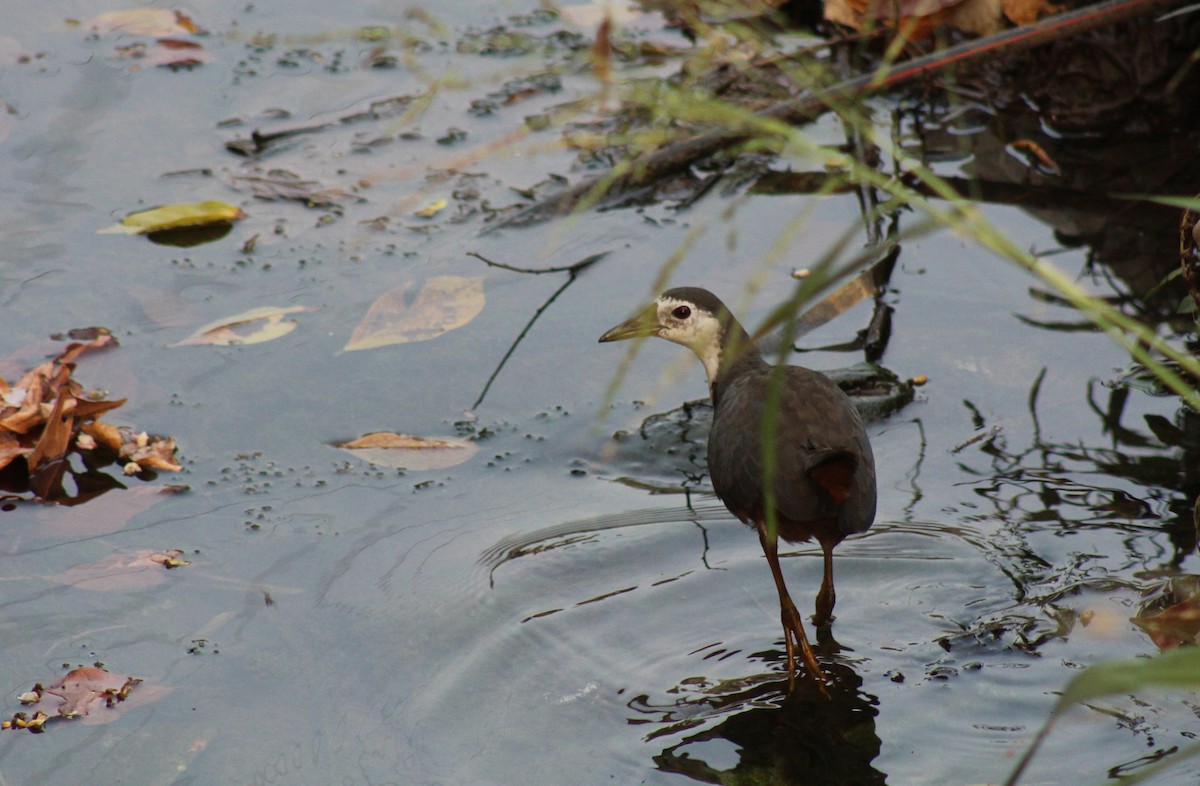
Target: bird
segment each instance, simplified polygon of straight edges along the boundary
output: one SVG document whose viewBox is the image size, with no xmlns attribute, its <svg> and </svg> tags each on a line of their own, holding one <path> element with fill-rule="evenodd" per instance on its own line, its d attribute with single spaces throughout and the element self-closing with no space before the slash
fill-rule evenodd
<svg viewBox="0 0 1200 786">
<path fill-rule="evenodd" d="M 716 295 L 699 287 L 671 288 L 634 316 L 602 334 L 600 343 L 655 336 L 692 349 L 705 369 L 714 414 L 707 447 L 708 472 L 715 493 L 733 515 L 756 530 L 778 592 L 787 660 L 789 694 L 795 689 L 797 648 L 809 675 L 824 693 L 826 678 L 807 639 L 799 613 L 789 593 L 779 564 L 778 539 L 793 543 L 816 539 L 823 552 L 823 579 L 815 601 L 814 623 L 819 629 L 831 623 L 836 597 L 833 578 L 832 549 L 848 535 L 867 531 L 875 518 L 877 493 L 874 455 L 861 418 L 851 399 L 825 374 L 796 365 L 769 365 L 745 329 Z M 774 527 L 769 520 L 769 503 L 774 506 Z"/>
</svg>

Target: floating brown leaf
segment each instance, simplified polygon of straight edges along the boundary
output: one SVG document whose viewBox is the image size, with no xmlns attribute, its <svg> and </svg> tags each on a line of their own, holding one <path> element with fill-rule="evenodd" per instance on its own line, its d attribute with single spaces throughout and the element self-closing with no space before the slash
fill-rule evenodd
<svg viewBox="0 0 1200 786">
<path fill-rule="evenodd" d="M 101 329 L 88 332 L 95 337 L 86 343 L 70 343 L 58 356 L 37 365 L 12 385 L 0 378 L 0 468 L 3 472 L 3 491 L 64 504 L 78 504 L 122 485 L 110 478 L 108 484 L 93 481 L 71 497 L 63 489 L 62 476 L 71 469 L 68 454 L 75 450 L 89 451 L 101 446 L 114 451 L 139 472 L 143 469 L 179 470 L 180 466 L 173 459 L 175 447 L 173 440 L 136 435 L 131 428 L 125 437 L 120 430 L 95 420 L 101 415 L 122 405 L 125 399 L 111 401 L 88 397 L 73 376 L 75 362 L 83 352 L 116 344 L 111 334 Z"/>
<path fill-rule="evenodd" d="M 1185 644 L 1196 644 L 1200 635 L 1200 594 L 1188 597 L 1154 615 L 1134 617 L 1130 620 L 1145 631 L 1158 648 L 1165 650 Z"/>
<path fill-rule="evenodd" d="M 32 451 L 32 447 L 26 447 L 22 446 L 20 440 L 11 432 L 0 430 L 0 468 L 7 466 L 13 460 L 18 457 L 27 455 Z"/>
<path fill-rule="evenodd" d="M 27 459 L 31 488 L 40 499 L 49 499 L 58 495 L 62 476 L 65 470 L 65 457 L 70 447 L 75 419 L 73 414 L 66 411 L 68 401 L 73 409 L 74 398 L 69 390 L 60 389 L 54 406 L 46 421 L 40 438 Z"/>
<path fill-rule="evenodd" d="M 349 451 L 358 458 L 373 464 L 415 471 L 442 469 L 464 463 L 477 453 L 478 445 L 474 442 L 455 437 L 431 438 L 388 432 L 374 432 L 336 446 Z"/>
<path fill-rule="evenodd" d="M 482 311 L 485 301 L 482 277 L 436 276 L 427 280 L 415 295 L 410 295 L 411 283 L 402 285 L 383 294 L 373 303 L 345 346 L 346 351 L 376 348 L 393 344 L 428 340 L 469 323 Z"/>
<path fill-rule="evenodd" d="M 29 455 L 41 437 L 40 430 L 45 427 L 50 410 L 49 403 L 56 400 L 64 389 L 71 394 L 73 401 L 69 404 L 65 400 L 60 414 L 73 414 L 79 419 L 89 418 L 101 402 L 87 400 L 88 415 L 79 414 L 75 408 L 79 406 L 78 396 L 82 394 L 82 388 L 71 378 L 72 364 L 86 350 L 102 348 L 115 342 L 111 335 L 103 334 L 89 343 L 71 343 L 59 356 L 41 363 L 22 376 L 18 382 L 11 386 L 0 380 L 0 434 L 8 435 L 0 444 L 0 469 L 18 455 Z M 13 447 L 10 441 L 16 438 L 20 447 Z M 48 445 L 43 448 L 44 455 L 52 447 Z M 121 402 L 103 402 L 119 406 Z"/>
<path fill-rule="evenodd" d="M 124 462 L 126 474 L 135 474 L 145 469 L 178 471 L 182 468 L 173 460 L 176 447 L 173 438 L 154 436 L 126 427 L 116 427 L 100 422 L 84 424 L 80 431 L 93 440 L 95 447 L 101 447 L 117 453 L 119 459 Z M 80 444 L 80 449 L 91 449 L 91 447 Z M 130 463 L 138 466 L 130 467 Z"/>
</svg>

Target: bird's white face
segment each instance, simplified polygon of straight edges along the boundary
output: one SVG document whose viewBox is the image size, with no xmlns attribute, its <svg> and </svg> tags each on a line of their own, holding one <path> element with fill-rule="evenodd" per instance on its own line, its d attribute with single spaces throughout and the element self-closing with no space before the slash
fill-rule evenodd
<svg viewBox="0 0 1200 786">
<path fill-rule="evenodd" d="M 710 385 L 716 377 L 720 359 L 722 325 L 716 315 L 689 302 L 661 296 L 657 301 L 657 314 L 659 326 L 657 333 L 660 337 L 692 349 L 704 366 Z"/>
</svg>

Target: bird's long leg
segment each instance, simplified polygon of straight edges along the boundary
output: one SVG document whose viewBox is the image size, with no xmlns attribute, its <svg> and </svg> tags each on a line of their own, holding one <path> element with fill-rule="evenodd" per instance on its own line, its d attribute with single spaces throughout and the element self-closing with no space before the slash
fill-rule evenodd
<svg viewBox="0 0 1200 786">
<path fill-rule="evenodd" d="M 765 526 L 758 526 L 760 541 L 769 564 L 779 595 L 781 610 L 781 620 L 784 629 L 790 692 L 794 691 L 795 679 L 795 646 L 799 647 L 808 674 L 823 688 L 826 678 L 814 654 L 805 634 L 799 613 L 789 594 L 783 578 L 778 558 L 777 537 L 768 536 Z"/>
<path fill-rule="evenodd" d="M 822 541 L 821 545 L 823 550 L 824 564 L 823 578 L 821 587 L 816 598 L 816 604 L 815 613 L 812 619 L 815 626 L 823 627 L 829 624 L 833 618 L 832 612 L 836 601 L 836 595 L 833 580 L 833 561 L 832 556 L 833 544 Z"/>
</svg>

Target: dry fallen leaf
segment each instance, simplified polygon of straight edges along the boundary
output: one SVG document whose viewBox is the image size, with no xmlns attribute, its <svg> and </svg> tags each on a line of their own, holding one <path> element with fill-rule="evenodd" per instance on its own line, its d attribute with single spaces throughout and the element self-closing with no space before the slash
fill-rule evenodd
<svg viewBox="0 0 1200 786">
<path fill-rule="evenodd" d="M 443 469 L 464 463 L 477 453 L 478 445 L 474 442 L 455 437 L 431 438 L 388 432 L 374 432 L 335 446 L 349 451 L 358 458 L 373 464 L 415 471 Z"/>
<path fill-rule="evenodd" d="M 68 389 L 60 389 L 53 408 L 47 419 L 40 439 L 26 458 L 28 466 L 30 487 L 39 499 L 49 499 L 61 493 L 61 479 L 66 468 L 65 457 L 70 448 L 75 418 L 71 412 L 65 412 L 67 402 L 71 403 L 70 410 L 74 408 L 74 397 Z"/>
<path fill-rule="evenodd" d="M 226 224 L 245 218 L 246 214 L 238 208 L 223 202 L 214 200 L 198 203 L 182 203 L 163 206 L 130 214 L 118 224 L 99 230 L 99 234 L 143 234 L 215 224 Z"/>
<path fill-rule="evenodd" d="M 483 279 L 478 277 L 436 276 L 427 280 L 414 297 L 409 295 L 412 283 L 402 285 L 383 294 L 373 303 L 345 346 L 346 351 L 376 348 L 393 344 L 428 340 L 467 324 L 481 312 L 485 303 Z"/>
<path fill-rule="evenodd" d="M 81 429 L 82 434 L 92 439 L 93 446 L 79 445 L 81 450 L 102 447 L 117 453 L 117 458 L 124 463 L 126 474 L 136 474 L 145 469 L 178 471 L 182 468 L 174 461 L 174 454 L 177 448 L 173 438 L 148 435 L 144 432 L 136 432 L 130 427 L 116 427 L 98 421 L 86 424 Z"/>
<path fill-rule="evenodd" d="M 1195 644 L 1200 636 L 1200 595 L 1193 595 L 1151 616 L 1142 616 L 1131 618 L 1132 622 L 1145 631 L 1160 649 L 1165 650 L 1185 644 Z"/>
<path fill-rule="evenodd" d="M 255 308 L 238 315 L 214 321 L 200 328 L 190 336 L 169 346 L 173 347 L 195 345 L 228 345 L 260 343 L 282 337 L 296 328 L 297 324 L 294 320 L 283 320 L 284 316 L 293 313 L 315 311 L 314 307 L 295 306 L 286 308 L 274 307 L 263 307 Z"/>
<path fill-rule="evenodd" d="M 102 34 L 115 32 L 156 37 L 198 33 L 199 29 L 190 18 L 181 12 L 158 8 L 143 7 L 104 13 L 89 21 L 86 25 L 96 32 Z"/>
<path fill-rule="evenodd" d="M 99 481 L 103 473 L 96 473 L 84 487 L 77 484 L 73 494 L 64 490 L 63 475 L 68 472 L 78 478 L 78 466 L 74 470 L 68 456 L 72 451 L 89 452 L 103 447 L 115 451 L 127 462 L 139 462 L 137 472 L 147 469 L 180 470 L 174 459 L 175 445 L 173 440 L 134 434 L 132 429 L 126 429 L 128 438 L 117 428 L 97 421 L 98 416 L 123 405 L 124 399 L 110 401 L 91 397 L 73 377 L 75 363 L 84 351 L 115 345 L 115 339 L 106 331 L 98 330 L 85 333 L 94 337 L 86 343 L 70 343 L 58 356 L 37 365 L 12 385 L 0 378 L 0 468 L 3 472 L 3 492 L 68 505 L 88 501 L 121 484 L 109 477 L 107 484 Z M 93 462 L 86 467 L 89 472 L 99 466 Z"/>
</svg>

